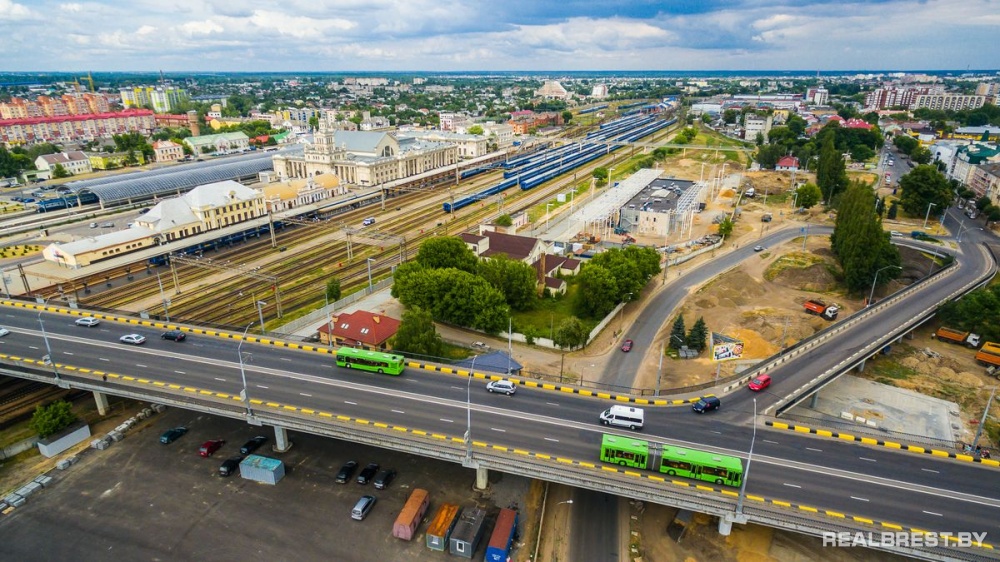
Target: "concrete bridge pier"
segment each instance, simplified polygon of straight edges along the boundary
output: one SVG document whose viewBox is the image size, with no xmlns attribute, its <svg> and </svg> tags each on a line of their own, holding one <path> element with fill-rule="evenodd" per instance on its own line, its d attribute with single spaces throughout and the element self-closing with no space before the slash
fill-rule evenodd
<svg viewBox="0 0 1000 562">
<path fill-rule="evenodd" d="M 864 371 L 864 369 L 867 359 L 863 359 L 858 365 L 856 369 L 859 373 Z"/>
<path fill-rule="evenodd" d="M 731 533 L 733 523 L 745 524 L 749 521 L 746 514 L 733 512 L 735 513 L 728 513 L 724 516 L 719 518 L 718 529 L 721 536 L 729 536 Z"/>
<path fill-rule="evenodd" d="M 488 469 L 484 467 L 476 467 L 476 479 L 475 488 L 478 490 L 485 490 L 488 485 Z"/>
<path fill-rule="evenodd" d="M 95 401 L 99 414 L 103 416 L 107 414 L 109 406 L 106 394 L 102 392 L 94 391 L 93 393 Z"/>
<path fill-rule="evenodd" d="M 817 403 L 818 397 L 819 392 L 817 391 L 811 395 L 809 405 L 808 407 L 811 408 L 815 409 Z"/>
<path fill-rule="evenodd" d="M 274 426 L 275 438 L 275 444 L 273 448 L 274 452 L 282 453 L 287 451 L 292 447 L 292 443 L 287 436 L 287 430 L 280 426 Z"/>
</svg>

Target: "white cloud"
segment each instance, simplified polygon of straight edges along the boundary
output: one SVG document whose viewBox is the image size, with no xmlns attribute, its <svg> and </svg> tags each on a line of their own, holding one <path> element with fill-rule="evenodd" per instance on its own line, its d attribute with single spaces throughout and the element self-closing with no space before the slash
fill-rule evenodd
<svg viewBox="0 0 1000 562">
<path fill-rule="evenodd" d="M 10 0 L 0 0 L 0 21 L 5 20 L 11 20 L 13 21 L 26 19 L 32 16 L 31 10 L 25 6 L 14 2 Z"/>
</svg>

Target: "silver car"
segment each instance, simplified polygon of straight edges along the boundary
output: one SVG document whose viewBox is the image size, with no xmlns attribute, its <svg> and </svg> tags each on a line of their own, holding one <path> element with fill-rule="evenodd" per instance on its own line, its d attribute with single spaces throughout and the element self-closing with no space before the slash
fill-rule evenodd
<svg viewBox="0 0 1000 562">
<path fill-rule="evenodd" d="M 511 397 L 516 391 L 516 385 L 511 381 L 507 379 L 501 379 L 499 380 L 491 381 L 486 385 L 486 389 L 491 393 L 503 393 Z"/>
</svg>

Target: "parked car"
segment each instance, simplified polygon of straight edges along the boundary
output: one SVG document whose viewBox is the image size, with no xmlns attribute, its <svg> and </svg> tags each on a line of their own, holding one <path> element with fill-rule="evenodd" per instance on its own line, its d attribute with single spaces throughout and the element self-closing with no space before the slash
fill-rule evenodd
<svg viewBox="0 0 1000 562">
<path fill-rule="evenodd" d="M 710 411 L 719 409 L 721 406 L 721 400 L 716 397 L 705 397 L 698 400 L 693 406 L 693 411 L 700 414 Z"/>
<path fill-rule="evenodd" d="M 186 339 L 185 333 L 179 330 L 170 330 L 161 334 L 161 338 L 178 342 L 183 341 Z"/>
<path fill-rule="evenodd" d="M 624 352 L 630 352 L 633 346 L 634 341 L 630 339 L 626 339 L 623 343 L 621 350 Z"/>
<path fill-rule="evenodd" d="M 210 440 L 203 443 L 199 449 L 199 455 L 206 458 L 210 456 L 215 452 L 221 448 L 226 442 L 225 440 Z"/>
<path fill-rule="evenodd" d="M 377 473 L 379 469 L 379 464 L 375 463 L 369 463 L 360 473 L 357 478 L 356 481 L 358 484 L 363 485 L 367 484 Z"/>
<path fill-rule="evenodd" d="M 79 326 L 90 327 L 94 327 L 100 324 L 100 320 L 96 318 L 92 317 L 83 317 L 76 320 L 75 324 Z"/>
<path fill-rule="evenodd" d="M 373 480 L 373 486 L 377 489 L 382 490 L 386 489 L 395 477 L 397 473 L 394 469 L 383 469 L 377 474 Z"/>
<path fill-rule="evenodd" d="M 239 465 L 243 459 L 240 457 L 232 457 L 222 462 L 219 468 L 219 474 L 223 477 L 227 477 L 238 471 Z"/>
<path fill-rule="evenodd" d="M 505 379 L 497 380 L 487 383 L 486 388 L 490 393 L 503 393 L 511 397 L 516 391 L 516 386 L 512 381 Z"/>
<path fill-rule="evenodd" d="M 128 334 L 119 338 L 120 342 L 128 344 L 136 345 L 140 345 L 145 343 L 146 339 L 144 336 L 137 334 Z"/>
<path fill-rule="evenodd" d="M 361 497 L 354 507 L 352 508 L 351 515 L 352 519 L 362 521 L 369 513 L 376 502 L 376 498 L 370 495 L 366 495 Z"/>
<path fill-rule="evenodd" d="M 167 444 L 171 443 L 180 437 L 184 435 L 188 431 L 186 427 L 180 426 L 168 430 L 161 435 L 160 440 L 161 444 Z"/>
<path fill-rule="evenodd" d="M 257 436 L 244 443 L 240 450 L 241 455 L 247 455 L 254 452 L 262 445 L 267 441 L 267 436 Z"/>
<path fill-rule="evenodd" d="M 356 470 L 358 465 L 356 461 L 351 460 L 345 463 L 338 472 L 335 477 L 335 483 L 344 484 L 349 480 Z"/>
<path fill-rule="evenodd" d="M 752 379 L 748 385 L 748 387 L 750 390 L 755 392 L 763 390 L 771 384 L 772 380 L 769 375 L 764 374 Z"/>
</svg>

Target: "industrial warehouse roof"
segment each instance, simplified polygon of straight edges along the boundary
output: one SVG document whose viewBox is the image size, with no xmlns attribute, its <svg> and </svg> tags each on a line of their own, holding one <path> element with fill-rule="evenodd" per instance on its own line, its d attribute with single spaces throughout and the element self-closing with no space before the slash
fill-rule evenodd
<svg viewBox="0 0 1000 562">
<path fill-rule="evenodd" d="M 74 192 L 90 191 L 97 195 L 103 204 L 111 204 L 125 201 L 146 199 L 156 196 L 179 195 L 200 185 L 255 176 L 261 172 L 273 169 L 272 158 L 276 153 L 272 152 L 264 152 L 231 157 L 209 162 L 197 162 L 147 171 L 74 182 L 65 184 Z M 279 151 L 283 154 L 292 154 L 303 151 L 299 145 Z"/>
</svg>

